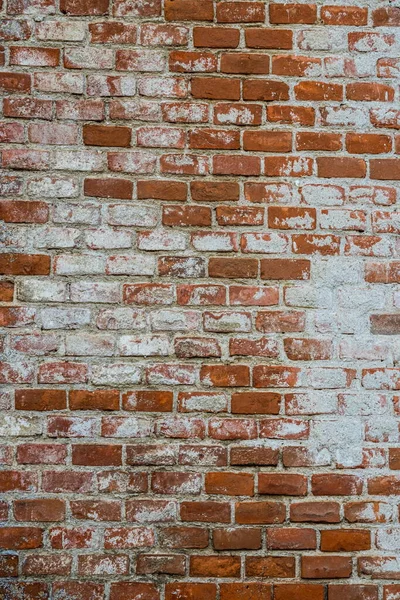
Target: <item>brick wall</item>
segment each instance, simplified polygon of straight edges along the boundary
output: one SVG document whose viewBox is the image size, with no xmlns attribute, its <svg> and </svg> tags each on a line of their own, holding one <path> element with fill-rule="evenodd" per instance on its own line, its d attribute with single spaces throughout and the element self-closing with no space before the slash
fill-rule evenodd
<svg viewBox="0 0 400 600">
<path fill-rule="evenodd" d="M 0 0 L 0 88 L 2 93 L 0 203 L 2 252 L 0 256 L 1 394 L 0 598 L 9 600 L 400 600 L 399 448 L 400 382 L 400 262 L 398 188 L 400 177 L 399 36 L 400 7 L 377 0 L 320 4 L 219 0 Z"/>
</svg>

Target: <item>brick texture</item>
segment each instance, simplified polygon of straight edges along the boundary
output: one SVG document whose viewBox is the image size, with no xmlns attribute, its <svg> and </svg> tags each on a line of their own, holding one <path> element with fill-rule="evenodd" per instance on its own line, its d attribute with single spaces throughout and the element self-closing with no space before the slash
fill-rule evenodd
<svg viewBox="0 0 400 600">
<path fill-rule="evenodd" d="M 400 533 L 398 498 L 400 494 L 400 216 L 399 207 L 400 155 L 400 7 L 385 0 L 304 3 L 255 0 L 0 0 L 0 158 L 0 253 L 0 599 L 9 600 L 395 600 L 400 598 Z"/>
</svg>

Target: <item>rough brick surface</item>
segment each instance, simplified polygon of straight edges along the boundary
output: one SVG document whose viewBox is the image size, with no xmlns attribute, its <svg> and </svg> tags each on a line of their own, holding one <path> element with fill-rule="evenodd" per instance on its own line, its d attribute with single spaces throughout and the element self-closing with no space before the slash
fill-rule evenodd
<svg viewBox="0 0 400 600">
<path fill-rule="evenodd" d="M 13 600 L 399 600 L 400 596 L 400 529 L 398 507 L 400 491 L 400 216 L 399 205 L 400 157 L 400 9 L 394 1 L 364 0 L 313 2 L 247 0 L 0 0 L 0 155 L 0 253 L 0 599 Z"/>
</svg>

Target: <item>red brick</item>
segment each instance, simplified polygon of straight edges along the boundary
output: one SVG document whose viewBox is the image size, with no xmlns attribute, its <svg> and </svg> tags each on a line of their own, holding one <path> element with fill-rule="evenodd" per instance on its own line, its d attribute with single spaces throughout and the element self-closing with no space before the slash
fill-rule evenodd
<svg viewBox="0 0 400 600">
<path fill-rule="evenodd" d="M 331 473 L 333 474 L 321 474 L 312 476 L 312 489 L 314 495 L 360 495 L 363 485 L 362 479 L 354 475 L 344 475 Z"/>
<path fill-rule="evenodd" d="M 149 412 L 168 412 L 172 410 L 173 398 L 172 392 L 166 391 L 156 391 L 145 390 L 141 391 L 125 392 L 122 398 L 123 408 L 127 410 Z"/>
<path fill-rule="evenodd" d="M 311 208 L 283 207 L 276 207 L 272 206 L 268 208 L 268 224 L 270 228 L 281 229 L 315 229 L 316 225 L 316 213 L 315 209 Z"/>
<path fill-rule="evenodd" d="M 224 286 L 220 285 L 203 285 L 177 285 L 177 300 L 179 305 L 224 305 L 226 302 L 226 290 Z"/>
<path fill-rule="evenodd" d="M 212 72 L 217 71 L 217 60 L 215 55 L 209 52 L 199 52 L 178 50 L 170 52 L 169 56 L 169 69 L 173 72 Z"/>
<path fill-rule="evenodd" d="M 370 101 L 389 102 L 393 101 L 394 95 L 394 89 L 390 86 L 377 83 L 370 83 L 359 82 L 355 83 L 349 84 L 346 87 L 346 96 L 349 100 L 358 101 Z"/>
<path fill-rule="evenodd" d="M 259 434 L 261 438 L 282 439 L 307 439 L 309 436 L 309 424 L 299 419 L 290 419 L 286 418 L 284 419 L 263 419 L 259 424 L 260 429 Z"/>
<path fill-rule="evenodd" d="M 321 8 L 321 18 L 324 24 L 336 26 L 340 25 L 355 26 L 367 25 L 368 9 L 355 6 L 339 6 L 331 5 L 329 6 L 325 6 Z"/>
<path fill-rule="evenodd" d="M 78 556 L 78 574 L 82 576 L 107 575 L 108 576 L 112 575 L 119 576 L 128 574 L 129 564 L 129 556 L 122 554 L 116 554 L 112 555 L 108 554 L 87 554 Z"/>
<path fill-rule="evenodd" d="M 257 600 L 260 598 L 267 600 L 271 600 L 272 589 L 271 585 L 267 583 L 249 582 L 242 583 L 220 583 L 220 600 L 244 600 L 245 598 L 248 600 Z"/>
<path fill-rule="evenodd" d="M 235 521 L 240 524 L 271 524 L 282 523 L 285 518 L 285 507 L 283 503 L 275 502 L 257 502 L 254 501 L 250 502 L 240 502 L 235 505 Z"/>
<path fill-rule="evenodd" d="M 310 254 L 331 255 L 335 255 L 339 254 L 340 248 L 340 237 L 336 235 L 300 234 L 292 235 L 292 249 L 295 254 Z"/>
<path fill-rule="evenodd" d="M 209 261 L 209 276 L 216 278 L 227 278 L 231 279 L 242 278 L 253 278 L 257 277 L 258 269 L 258 262 L 256 259 L 246 258 L 211 258 Z"/>
<path fill-rule="evenodd" d="M 303 56 L 277 55 L 272 58 L 272 68 L 271 72 L 274 74 L 279 75 L 299 77 L 308 76 L 312 73 L 318 71 L 321 64 L 321 59 L 317 58 L 307 57 Z"/>
<path fill-rule="evenodd" d="M 5 582 L 4 584 L 0 583 L 0 592 L 6 596 L 4 597 L 15 598 L 19 597 L 25 600 L 36 600 L 41 597 L 47 600 L 48 596 L 48 586 L 46 583 L 38 582 Z"/>
<path fill-rule="evenodd" d="M 30 554 L 25 560 L 22 569 L 23 574 L 33 576 L 33 575 L 40 576 L 54 575 L 65 576 L 70 574 L 72 565 L 72 557 L 65 554 L 52 555 L 46 554 L 39 555 L 39 554 L 34 555 Z"/>
<path fill-rule="evenodd" d="M 202 99 L 217 100 L 225 99 L 228 100 L 240 100 L 240 80 L 236 79 L 230 79 L 224 78 L 224 79 L 209 77 L 193 77 L 191 83 L 191 92 L 193 97 Z"/>
<path fill-rule="evenodd" d="M 378 8 L 373 11 L 373 24 L 375 27 L 384 26 L 400 26 L 400 12 L 399 7 L 395 6 L 388 6 L 384 7 Z"/>
<path fill-rule="evenodd" d="M 236 48 L 239 43 L 240 33 L 239 29 L 224 27 L 193 27 L 193 38 L 195 47 L 216 48 Z"/>
<path fill-rule="evenodd" d="M 18 577 L 18 556 L 14 555 L 6 555 L 1 557 L 0 558 L 0 575 L 2 578 L 9 577 Z M 1 591 L 1 585 L 0 588 Z"/>
<path fill-rule="evenodd" d="M 18 550 L 33 549 L 41 547 L 42 545 L 43 530 L 36 527 L 2 527 L 0 530 L 0 548 L 7 550 Z"/>
<path fill-rule="evenodd" d="M 17 462 L 23 464 L 65 464 L 67 453 L 67 446 L 60 444 L 49 444 L 25 443 L 19 445 L 17 448 Z"/>
<path fill-rule="evenodd" d="M 185 501 L 181 503 L 180 514 L 182 521 L 186 521 L 219 523 L 221 522 L 226 523 L 230 522 L 230 504 L 225 502 L 205 501 L 201 501 L 193 502 Z"/>
<path fill-rule="evenodd" d="M 240 139 L 239 132 L 232 132 L 229 130 L 200 128 L 202 129 L 192 130 L 189 135 L 189 144 L 191 148 L 202 149 L 236 149 L 240 148 Z"/>
<path fill-rule="evenodd" d="M 302 496 L 306 495 L 307 489 L 307 479 L 304 475 L 296 474 L 277 474 L 259 473 L 258 489 L 260 494 L 277 495 Z"/>
<path fill-rule="evenodd" d="M 3 302 L 11 302 L 13 301 L 14 293 L 14 285 L 12 281 L 3 280 L 1 281 L 0 282 L 0 301 Z"/>
<path fill-rule="evenodd" d="M 165 7 L 165 17 L 167 21 L 189 21 L 193 20 L 198 21 L 213 21 L 213 0 L 166 0 Z"/>
<path fill-rule="evenodd" d="M 231 23 L 246 22 L 244 23 L 263 22 L 265 18 L 265 8 L 262 2 L 249 2 L 236 0 L 227 2 L 223 1 L 217 4 L 217 9 L 216 14 L 218 22 Z"/>
<path fill-rule="evenodd" d="M 11 93 L 15 92 L 20 93 L 26 93 L 30 91 L 31 87 L 31 79 L 30 75 L 23 73 L 2 72 L 0 75 L 0 90 L 6 93 Z"/>
<path fill-rule="evenodd" d="M 25 136 L 24 129 L 21 123 L 15 122 L 2 122 L 0 125 L 0 140 L 4 143 L 23 143 L 25 140 Z"/>
<path fill-rule="evenodd" d="M 222 73 L 241 74 L 265 74 L 269 73 L 269 57 L 263 54 L 249 53 L 223 53 L 221 57 L 221 65 L 220 69 Z"/>
<path fill-rule="evenodd" d="M 194 473 L 166 472 L 164 473 L 160 472 L 152 473 L 151 482 L 151 490 L 157 494 L 177 494 L 181 493 L 190 494 L 198 494 L 200 491 L 200 487 L 201 483 L 198 475 Z"/>
<path fill-rule="evenodd" d="M 331 556 L 327 557 L 311 556 L 303 556 L 301 562 L 301 573 L 303 578 L 308 579 L 326 579 L 347 578 L 351 576 L 352 572 L 352 563 L 350 557 Z"/>
<path fill-rule="evenodd" d="M 302 529 L 292 528 L 276 528 L 278 529 L 269 528 L 267 534 L 267 545 L 269 549 L 276 550 L 305 550 L 316 549 L 317 541 L 315 530 L 303 528 Z"/>
<path fill-rule="evenodd" d="M 375 522 L 379 523 L 383 523 L 390 519 L 390 513 L 386 512 L 387 506 L 385 503 L 376 502 L 372 501 L 372 502 L 347 502 L 344 509 L 344 514 L 347 521 L 351 523 L 357 522 L 364 523 L 371 523 Z"/>
<path fill-rule="evenodd" d="M 234 495 L 232 496 L 241 495 L 253 496 L 254 492 L 254 482 L 253 475 L 249 473 L 210 472 L 206 474 L 205 481 L 205 488 L 207 493 L 213 494 Z"/>
<path fill-rule="evenodd" d="M 269 358 L 276 358 L 279 354 L 278 346 L 274 341 L 265 337 L 256 339 L 257 340 L 242 338 L 231 338 L 229 344 L 229 352 L 231 356 L 263 356 Z"/>
<path fill-rule="evenodd" d="M 231 285 L 229 288 L 229 297 L 231 305 L 256 306 L 268 306 L 278 304 L 278 292 L 277 288 L 273 287 L 247 286 L 241 286 Z"/>
<path fill-rule="evenodd" d="M 245 103 L 241 104 L 237 103 L 217 103 L 214 107 L 214 124 L 219 124 L 224 125 L 228 124 L 237 125 L 247 125 L 256 126 L 261 124 L 262 118 L 262 107 L 257 104 L 253 104 Z M 233 185 L 227 182 L 226 185 Z"/>
<path fill-rule="evenodd" d="M 177 257 L 160 257 L 158 263 L 159 276 L 172 276 L 180 278 L 186 278 L 196 276 L 201 277 L 205 277 L 205 263 L 204 259 L 200 257 L 192 258 L 192 259 Z"/>
<path fill-rule="evenodd" d="M 63 594 L 68 594 L 69 600 L 102 600 L 104 592 L 104 584 L 80 581 L 79 582 L 71 581 L 57 581 L 52 584 L 52 589 L 54 598 L 62 597 Z"/>
<path fill-rule="evenodd" d="M 311 176 L 313 169 L 313 159 L 304 157 L 285 157 L 277 156 L 275 157 L 268 157 L 264 159 L 265 174 L 269 177 L 296 177 L 303 176 L 301 177 Z"/>
<path fill-rule="evenodd" d="M 68 528 L 60 526 L 52 528 L 49 532 L 49 537 L 52 549 L 85 549 L 89 548 L 93 545 L 94 537 L 94 529 L 86 527 L 72 528 Z"/>
<path fill-rule="evenodd" d="M 91 43 L 95 43 L 102 44 L 106 43 L 127 44 L 136 44 L 136 26 L 132 24 L 120 22 L 110 22 L 104 21 L 102 22 L 89 24 L 89 30 Z"/>
<path fill-rule="evenodd" d="M 224 175 L 252 176 L 256 176 L 260 174 L 261 164 L 259 157 L 232 155 L 218 155 L 213 157 L 213 173 L 216 175 Z"/>
<path fill-rule="evenodd" d="M 256 322 L 256 329 L 265 333 L 283 333 L 303 331 L 305 326 L 304 313 L 293 311 L 261 311 L 257 313 Z"/>
<path fill-rule="evenodd" d="M 306 584 L 302 583 L 298 584 L 297 583 L 285 584 L 278 583 L 275 588 L 274 596 L 275 600 L 323 600 L 324 596 L 324 586 L 316 584 Z"/>
<path fill-rule="evenodd" d="M 230 578 L 240 577 L 240 557 L 236 556 L 192 556 L 190 558 L 190 575 L 193 577 L 216 577 L 221 578 L 225 577 Z"/>
<path fill-rule="evenodd" d="M 86 444 L 82 445 L 72 445 L 72 464 L 78 465 L 99 466 L 103 466 L 107 465 L 114 466 L 122 465 L 122 447 L 115 445 L 101 445 L 97 444 L 93 445 Z"/>
<path fill-rule="evenodd" d="M 273 105 L 267 107 L 267 117 L 268 121 L 286 124 L 296 124 L 304 126 L 313 126 L 315 122 L 315 112 L 314 108 L 303 106 Z M 289 98 L 280 98 L 284 100 Z"/>
<path fill-rule="evenodd" d="M 269 6 L 269 10 L 270 22 L 274 24 L 312 24 L 316 23 L 317 17 L 317 6 L 314 4 L 291 4 L 271 3 Z"/>
<path fill-rule="evenodd" d="M 185 556 L 181 555 L 174 556 L 160 555 L 142 555 L 138 557 L 137 562 L 136 570 L 138 574 L 167 574 L 184 575 L 186 569 Z"/>
<path fill-rule="evenodd" d="M 242 447 L 238 446 L 231 449 L 230 458 L 230 464 L 233 465 L 278 465 L 279 452 L 271 448 L 265 448 L 261 446 L 251 448 Z"/>
<path fill-rule="evenodd" d="M 252 27 L 245 30 L 245 34 L 246 46 L 250 48 L 281 49 L 287 50 L 292 48 L 293 42 L 293 33 L 291 30 L 277 29 L 269 29 Z"/>
<path fill-rule="evenodd" d="M 284 556 L 285 557 L 275 556 L 260 557 L 252 556 L 247 556 L 245 560 L 245 571 L 247 577 L 259 577 L 271 579 L 292 578 L 295 573 L 295 561 L 294 557 Z"/>
<path fill-rule="evenodd" d="M 253 382 L 254 386 L 259 388 L 270 387 L 295 387 L 298 383 L 300 368 L 292 367 L 258 365 L 253 368 Z"/>
<path fill-rule="evenodd" d="M 296 99 L 303 101 L 341 101 L 343 98 L 343 88 L 340 84 L 308 81 L 304 81 L 297 84 L 294 89 Z"/>
<path fill-rule="evenodd" d="M 63 390 L 39 389 L 17 389 L 15 392 L 15 408 L 18 410 L 32 410 L 41 411 L 62 410 L 67 407 L 66 396 L 66 392 Z"/>
<path fill-rule="evenodd" d="M 339 600 L 345 595 L 348 600 L 359 600 L 362 598 L 366 600 L 378 600 L 378 587 L 372 584 L 357 584 L 353 585 L 347 584 L 330 584 L 328 587 L 328 600 Z"/>
<path fill-rule="evenodd" d="M 209 534 L 208 529 L 196 527 L 169 527 L 163 529 L 162 536 L 162 541 L 163 545 L 169 548 L 195 548 L 199 549 L 206 548 L 209 542 Z"/>
<path fill-rule="evenodd" d="M 14 516 L 17 521 L 35 521 L 39 522 L 58 521 L 63 521 L 65 518 L 65 502 L 58 499 L 34 499 L 30 500 L 15 500 L 13 504 Z"/>
<path fill-rule="evenodd" d="M 137 182 L 137 189 L 138 199 L 170 200 L 173 201 L 185 201 L 187 198 L 187 185 L 183 182 L 167 180 L 163 181 L 159 180 L 146 180 L 140 181 Z"/>
<path fill-rule="evenodd" d="M 56 48 L 21 47 L 15 46 L 10 48 L 10 65 L 28 66 L 35 67 L 55 67 L 59 65 L 60 57 L 60 50 Z"/>
<path fill-rule="evenodd" d="M 233 394 L 232 393 L 231 407 L 232 413 L 241 414 L 278 414 L 280 405 L 280 394 L 273 392 L 238 392 Z"/>
<path fill-rule="evenodd" d="M 13 223 L 44 223 L 48 221 L 48 207 L 46 203 L 38 201 L 9 201 L 5 200 L 0 202 L 0 218 L 6 222 Z"/>
<path fill-rule="evenodd" d="M 371 549 L 370 532 L 366 530 L 347 529 L 347 530 L 342 529 L 342 530 L 321 531 L 321 551 L 334 552 L 340 551 L 349 552 L 367 550 Z"/>
<path fill-rule="evenodd" d="M 179 600 L 216 600 L 217 586 L 213 583 L 166 583 L 165 588 L 165 596 L 166 600 L 175 600 L 179 597 Z"/>
<path fill-rule="evenodd" d="M 261 279 L 292 280 L 300 280 L 309 279 L 310 275 L 310 261 L 305 259 L 304 260 L 294 259 L 261 259 Z"/>
<path fill-rule="evenodd" d="M 400 179 L 400 160 L 396 159 L 370 159 L 370 175 L 371 179 L 384 180 L 396 180 Z"/>
<path fill-rule="evenodd" d="M 354 134 L 350 133 L 346 135 L 346 147 L 349 152 L 355 154 L 363 154 L 367 153 L 373 154 L 377 154 L 390 152 L 392 145 L 391 136 L 374 134 Z"/>
<path fill-rule="evenodd" d="M 203 175 L 209 172 L 209 158 L 205 156 L 191 155 L 186 154 L 183 163 L 182 160 L 182 155 L 177 154 L 163 155 L 160 160 L 161 172 L 178 175 Z"/>
<path fill-rule="evenodd" d="M 315 360 L 329 360 L 332 356 L 332 345 L 330 341 L 326 340 L 295 338 L 286 338 L 284 341 L 284 349 L 287 356 L 290 360 L 314 361 Z"/>
<path fill-rule="evenodd" d="M 106 126 L 90 124 L 91 125 L 84 125 L 83 130 L 83 140 L 85 145 L 94 146 L 119 147 L 129 147 L 131 140 L 131 129 L 127 127 Z"/>
<path fill-rule="evenodd" d="M 133 4 L 128 0 L 115 0 L 115 5 L 113 10 L 113 14 L 117 16 L 136 16 L 142 18 L 157 17 L 161 15 L 161 4 L 160 0 L 149 0 L 146 4 L 138 3 L 140 4 L 135 3 Z"/>
<path fill-rule="evenodd" d="M 201 367 L 200 375 L 201 379 L 205 384 L 214 386 L 215 387 L 237 387 L 248 386 L 250 382 L 250 374 L 249 367 L 242 365 L 205 365 Z"/>
<path fill-rule="evenodd" d="M 292 503 L 290 509 L 290 520 L 294 522 L 319 522 L 336 523 L 340 521 L 340 504 L 333 502 L 320 502 L 314 501 L 310 502 Z"/>
<path fill-rule="evenodd" d="M 254 528 L 228 528 L 223 529 L 213 529 L 213 547 L 217 550 L 256 550 L 261 548 L 261 530 Z"/>
<path fill-rule="evenodd" d="M 74 518 L 79 519 L 102 521 L 117 521 L 121 520 L 121 507 L 119 501 L 107 501 L 77 500 L 70 502 L 70 506 L 71 512 Z"/>
<path fill-rule="evenodd" d="M 264 211 L 262 208 L 254 207 L 220 206 L 216 208 L 216 218 L 219 225 L 224 226 L 239 226 L 243 225 L 254 226 L 264 224 Z"/>
<path fill-rule="evenodd" d="M 361 178 L 365 177 L 366 170 L 365 161 L 362 159 L 352 158 L 320 157 L 317 160 L 318 176 L 327 178 L 338 177 L 342 177 Z"/>
<path fill-rule="evenodd" d="M 50 257 L 46 255 L 14 254 L 6 253 L 0 257 L 0 274 L 9 275 L 49 275 L 50 271 Z"/>
<path fill-rule="evenodd" d="M 265 152 L 290 152 L 292 144 L 292 135 L 290 132 L 278 131 L 274 132 L 266 131 L 245 131 L 243 138 L 243 148 L 248 151 Z"/>
<path fill-rule="evenodd" d="M 289 88 L 287 83 L 280 81 L 260 79 L 252 80 L 247 78 L 243 83 L 243 100 L 280 101 L 289 100 Z"/>
<path fill-rule="evenodd" d="M 217 201 L 234 201 L 239 199 L 239 187 L 237 183 L 233 182 L 219 182 L 215 181 L 211 182 L 205 182 L 195 181 L 190 183 L 191 194 L 193 200 L 202 202 Z"/>
<path fill-rule="evenodd" d="M 133 189 L 133 185 L 131 181 L 117 178 L 97 179 L 90 179 L 88 178 L 84 180 L 84 192 L 85 196 L 90 196 L 104 198 L 113 198 L 126 199 L 128 200 L 132 198 Z"/>
<path fill-rule="evenodd" d="M 71 390 L 69 394 L 69 405 L 71 410 L 118 410 L 119 406 L 119 392 L 116 390 L 98 390 L 94 391 L 82 390 Z"/>
<path fill-rule="evenodd" d="M 72 471 L 47 471 L 43 473 L 42 487 L 44 491 L 55 493 L 75 492 L 82 493 L 89 492 L 92 488 L 92 473 L 88 472 L 80 472 L 70 470 Z"/>
<path fill-rule="evenodd" d="M 34 322 L 35 311 L 22 307 L 5 307 L 0 309 L 0 323 L 2 327 L 19 327 L 27 325 Z"/>
<path fill-rule="evenodd" d="M 400 324 L 399 315 L 395 314 L 384 314 L 380 315 L 370 315 L 371 333 L 375 334 L 388 335 L 394 335 L 400 331 Z"/>
<path fill-rule="evenodd" d="M 340 150 L 342 147 L 342 137 L 339 133 L 311 132 L 298 132 L 296 135 L 296 146 L 297 150 L 310 150 L 333 151 Z"/>
<path fill-rule="evenodd" d="M 164 206 L 162 218 L 163 225 L 170 226 L 195 226 L 199 227 L 211 225 L 211 209 L 207 207 L 176 205 Z"/>
<path fill-rule="evenodd" d="M 60 0 L 60 10 L 68 15 L 77 16 L 90 16 L 103 15 L 108 14 L 108 8 L 109 4 L 107 0 Z"/>
</svg>

